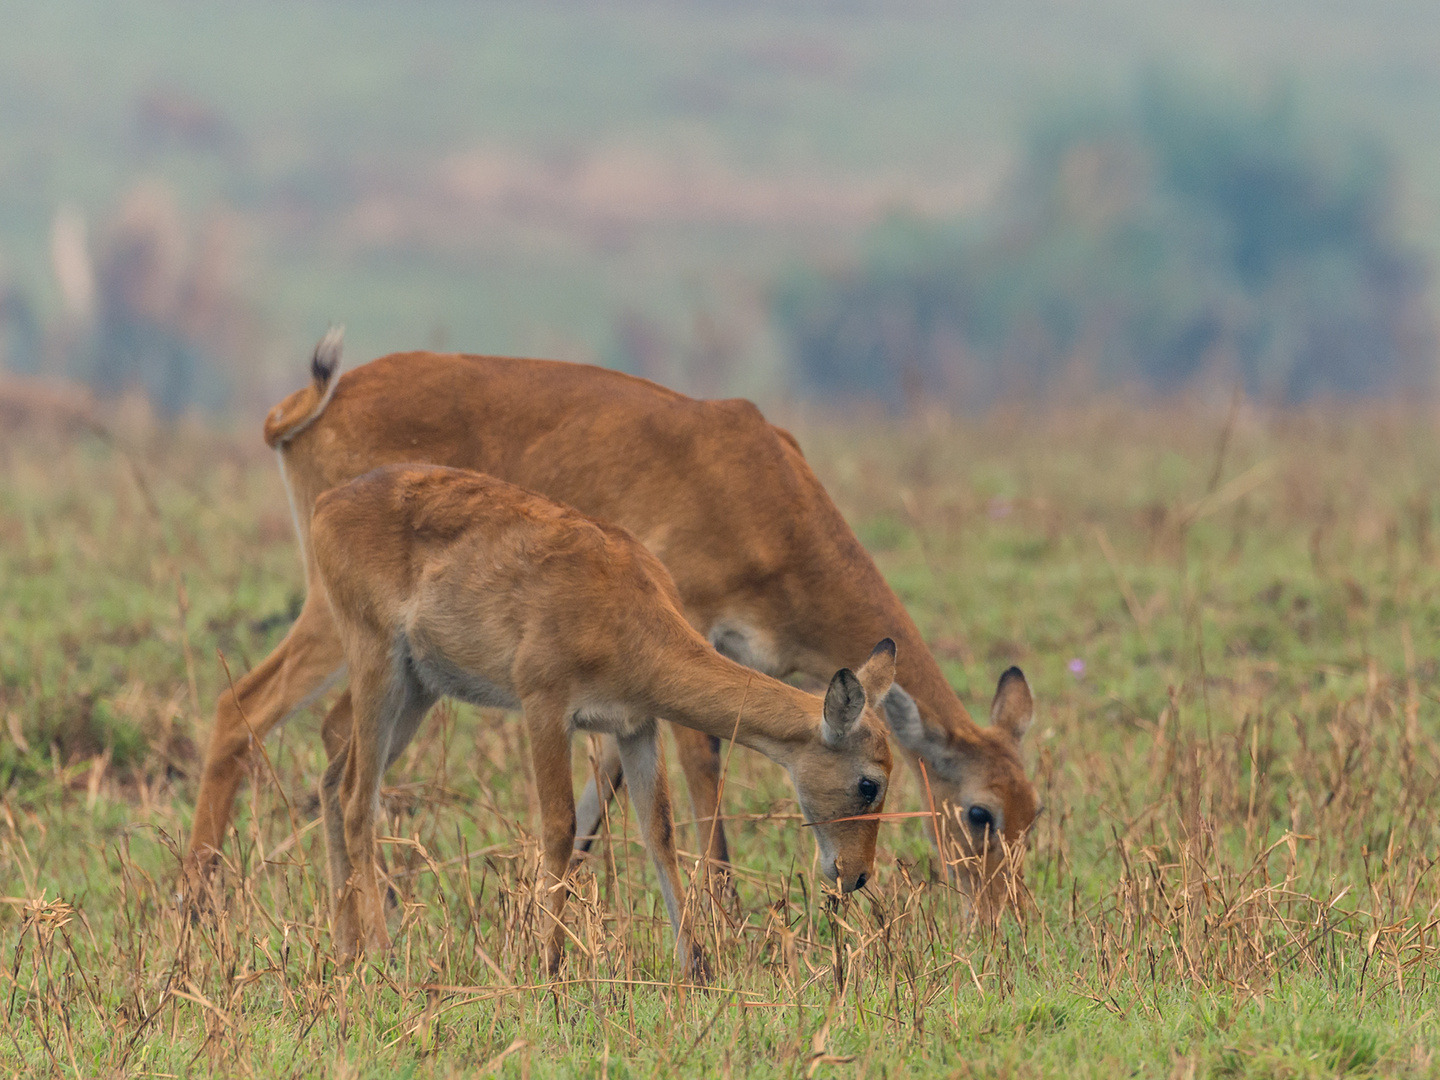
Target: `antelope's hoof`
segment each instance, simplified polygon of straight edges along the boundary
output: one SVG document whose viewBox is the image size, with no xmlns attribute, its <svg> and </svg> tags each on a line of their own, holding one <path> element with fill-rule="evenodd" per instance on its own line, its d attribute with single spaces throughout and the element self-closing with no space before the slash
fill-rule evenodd
<svg viewBox="0 0 1440 1080">
<path fill-rule="evenodd" d="M 713 982 L 713 971 L 703 951 L 699 946 L 694 946 L 691 951 L 684 973 L 687 981 L 697 986 L 707 987 Z"/>
<path fill-rule="evenodd" d="M 173 895 L 176 906 L 182 916 L 194 924 L 200 922 L 204 917 L 213 915 L 219 906 L 216 894 L 214 875 L 215 864 L 213 860 L 202 860 L 187 858 L 176 884 L 176 890 Z"/>
</svg>

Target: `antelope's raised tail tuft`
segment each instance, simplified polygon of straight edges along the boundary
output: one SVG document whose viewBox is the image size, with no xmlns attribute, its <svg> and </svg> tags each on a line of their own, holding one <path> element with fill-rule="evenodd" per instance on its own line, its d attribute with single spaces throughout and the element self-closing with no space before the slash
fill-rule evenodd
<svg viewBox="0 0 1440 1080">
<path fill-rule="evenodd" d="M 332 326 L 317 345 L 312 358 L 311 372 L 316 387 L 325 388 L 339 367 L 342 355 L 344 332 L 344 326 Z"/>
<path fill-rule="evenodd" d="M 312 384 L 290 395 L 270 412 L 265 421 L 264 436 L 266 443 L 273 448 L 282 447 L 306 429 L 322 414 L 332 398 L 339 380 L 342 355 L 344 330 L 343 326 L 332 326 L 316 346 L 311 363 Z"/>
</svg>

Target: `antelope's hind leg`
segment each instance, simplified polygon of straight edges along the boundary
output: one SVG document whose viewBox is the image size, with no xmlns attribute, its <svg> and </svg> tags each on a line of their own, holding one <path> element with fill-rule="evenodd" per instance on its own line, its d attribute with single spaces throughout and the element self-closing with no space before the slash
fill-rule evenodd
<svg viewBox="0 0 1440 1080">
<path fill-rule="evenodd" d="M 186 887 L 197 886 L 216 858 L 229 825 L 234 799 L 257 740 L 263 740 L 271 730 L 319 696 L 344 673 L 344 657 L 325 595 L 319 588 L 310 592 L 294 625 L 274 651 L 220 695 L 202 770 L 186 861 Z"/>
<path fill-rule="evenodd" d="M 334 906 L 333 936 L 337 953 L 346 958 L 363 949 L 384 950 L 390 946 L 376 860 L 375 819 L 378 813 L 380 788 L 385 770 L 409 741 L 435 698 L 418 683 L 407 665 L 385 656 L 352 672 L 351 687 L 354 719 L 349 744 L 330 761 L 323 780 L 321 795 Z"/>
<path fill-rule="evenodd" d="M 351 692 L 347 686 L 342 692 L 324 718 L 321 730 L 322 739 L 328 762 L 332 762 L 338 755 L 343 754 L 349 742 L 353 723 L 353 709 Z M 376 847 L 376 858 L 381 878 L 388 878 L 387 859 L 383 848 Z M 392 910 L 399 907 L 399 898 L 392 883 L 386 891 L 386 906 Z"/>
<path fill-rule="evenodd" d="M 332 760 L 348 746 L 353 724 L 353 701 L 350 690 L 347 686 L 341 693 L 324 717 L 321 729 L 322 742 L 328 760 Z"/>
</svg>

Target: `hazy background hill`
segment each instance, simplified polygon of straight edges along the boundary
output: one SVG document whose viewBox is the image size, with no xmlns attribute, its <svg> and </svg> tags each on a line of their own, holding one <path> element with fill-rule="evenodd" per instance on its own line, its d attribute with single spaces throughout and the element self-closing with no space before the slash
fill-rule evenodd
<svg viewBox="0 0 1440 1080">
<path fill-rule="evenodd" d="M 330 320 L 346 323 L 353 358 L 418 345 L 610 362 L 702 393 L 943 393 L 964 401 L 1085 379 L 1149 381 L 1160 356 L 1189 357 L 1156 383 L 1164 390 L 1213 367 L 1226 379 L 1264 369 L 1251 388 L 1285 395 L 1412 388 L 1433 379 L 1431 263 L 1440 245 L 1440 7 L 1418 0 L 961 3 L 384 3 L 256 0 L 239 5 L 0 2 L 0 355 L 11 371 L 84 377 L 105 394 L 138 383 L 166 409 L 232 404 L 250 413 L 296 381 L 304 350 Z M 1241 280 L 1234 261 L 1207 255 L 1245 215 L 1178 205 L 1132 118 L 1152 84 L 1264 157 L 1262 172 L 1291 177 L 1325 220 L 1322 241 L 1290 247 L 1266 281 Z M 1134 179 L 1135 196 L 1098 227 L 1092 205 L 1073 216 L 1036 213 L 1033 194 L 1047 136 L 1054 180 L 1073 185 L 1077 162 L 1098 161 L 1091 202 Z M 805 324 L 850 343 L 854 326 L 824 328 L 825 304 L 868 319 L 869 352 L 812 363 L 795 315 L 803 293 Z M 1013 284 L 979 299 L 956 281 L 991 281 L 999 243 Z M 1160 247 L 1161 288 L 1145 261 L 1128 262 L 1129 236 Z M 1335 379 L 1284 374 L 1317 363 L 1364 369 Z M 1304 341 L 1352 342 L 1316 361 Z M 1249 149 L 1233 158 L 1241 180 L 1255 172 Z M 1095 266 L 1116 272 L 1103 288 L 1092 281 Z"/>
</svg>

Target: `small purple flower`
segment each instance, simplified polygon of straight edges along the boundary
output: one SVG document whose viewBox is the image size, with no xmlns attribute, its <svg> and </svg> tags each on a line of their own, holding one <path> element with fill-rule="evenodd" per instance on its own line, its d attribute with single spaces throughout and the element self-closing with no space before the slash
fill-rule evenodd
<svg viewBox="0 0 1440 1080">
<path fill-rule="evenodd" d="M 1086 665 L 1083 659 L 1077 657 L 1070 660 L 1067 666 L 1072 675 L 1078 680 L 1083 678 L 1086 670 Z"/>
<path fill-rule="evenodd" d="M 988 506 L 988 516 L 993 520 L 1000 520 L 1009 516 L 1012 510 L 1012 505 L 1010 500 L 997 496 L 991 499 Z"/>
</svg>

